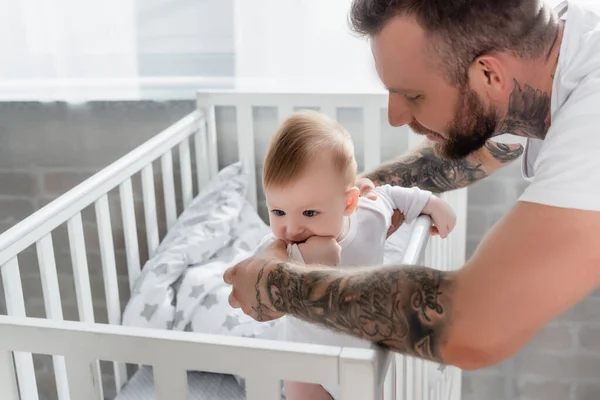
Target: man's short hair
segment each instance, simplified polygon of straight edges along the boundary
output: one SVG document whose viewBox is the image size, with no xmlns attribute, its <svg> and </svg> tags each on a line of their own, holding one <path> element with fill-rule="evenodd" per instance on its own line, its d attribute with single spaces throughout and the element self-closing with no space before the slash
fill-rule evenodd
<svg viewBox="0 0 600 400">
<path fill-rule="evenodd" d="M 345 178 L 348 185 L 353 185 L 356 173 L 356 164 L 353 143 L 349 134 L 338 122 L 319 112 L 308 110 L 304 110 L 293 113 L 285 119 L 271 139 L 265 156 L 263 170 L 263 187 L 287 185 L 302 174 L 310 162 L 324 153 L 330 158 L 333 167 Z"/>
<path fill-rule="evenodd" d="M 433 54 L 442 66 L 450 83 L 456 85 L 465 84 L 468 80 L 467 74 L 470 66 L 477 57 L 494 52 L 509 51 L 521 58 L 532 59 L 541 56 L 554 40 L 556 36 L 555 22 L 556 16 L 542 0 L 353 0 L 349 17 L 351 28 L 359 35 L 376 36 L 393 17 L 402 15 L 413 16 L 423 29 L 432 36 Z"/>
</svg>

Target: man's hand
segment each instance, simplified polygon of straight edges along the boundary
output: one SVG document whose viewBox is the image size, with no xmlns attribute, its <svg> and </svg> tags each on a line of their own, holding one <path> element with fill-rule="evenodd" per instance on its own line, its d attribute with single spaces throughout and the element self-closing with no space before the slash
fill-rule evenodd
<svg viewBox="0 0 600 400">
<path fill-rule="evenodd" d="M 303 243 L 300 243 L 298 246 L 305 264 L 309 265 L 316 264 L 333 267 L 338 266 L 341 261 L 341 247 L 334 238 L 328 237 L 312 236 Z"/>
<path fill-rule="evenodd" d="M 268 286 L 267 277 L 269 273 L 279 262 L 287 260 L 286 243 L 280 240 L 276 240 L 260 254 L 247 259 L 226 270 L 223 277 L 225 283 L 232 285 L 232 291 L 229 297 L 229 304 L 234 308 L 241 308 L 243 312 L 258 321 L 267 321 L 280 318 L 285 314 L 276 310 L 273 304 L 279 297 L 276 287 L 272 287 L 268 292 Z"/>
</svg>

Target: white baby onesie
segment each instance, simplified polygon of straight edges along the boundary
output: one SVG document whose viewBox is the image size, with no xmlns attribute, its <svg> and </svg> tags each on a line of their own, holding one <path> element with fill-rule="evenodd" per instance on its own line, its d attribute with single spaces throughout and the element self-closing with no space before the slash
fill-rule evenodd
<svg viewBox="0 0 600 400">
<path fill-rule="evenodd" d="M 413 188 L 406 188 L 388 185 L 376 187 L 377 199 L 374 201 L 360 196 L 356 211 L 351 215 L 349 231 L 345 237 L 338 242 L 341 247 L 341 259 L 340 268 L 362 267 L 383 264 L 384 248 L 388 229 L 391 224 L 391 218 L 395 209 L 401 210 L 408 224 L 420 215 L 428 200 L 432 196 L 431 192 Z M 338 333 L 298 319 L 286 314 L 285 318 L 283 338 L 288 341 L 350 347 L 366 348 L 372 346 L 371 342 L 345 334 Z M 289 260 L 304 263 L 298 245 L 288 245 L 287 252 Z M 276 238 L 271 234 L 262 241 L 257 252 L 261 251 Z M 328 385 L 323 386 L 334 398 L 339 398 L 339 388 Z"/>
</svg>

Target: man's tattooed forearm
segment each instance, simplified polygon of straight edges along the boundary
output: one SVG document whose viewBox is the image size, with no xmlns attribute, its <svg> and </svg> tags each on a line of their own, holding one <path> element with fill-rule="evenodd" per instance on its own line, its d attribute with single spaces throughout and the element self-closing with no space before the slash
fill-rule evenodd
<svg viewBox="0 0 600 400">
<path fill-rule="evenodd" d="M 261 299 L 261 281 L 264 274 L 264 270 L 268 263 L 267 261 L 259 271 L 255 285 L 257 305 L 252 307 L 254 311 L 255 311 L 257 315 L 256 319 L 259 321 L 265 321 L 269 319 L 265 314 L 269 315 L 267 314 L 272 310 L 263 303 Z"/>
<path fill-rule="evenodd" d="M 452 316 L 452 293 L 454 285 L 451 274 L 422 267 L 392 266 L 349 274 L 345 274 L 331 270 L 302 270 L 291 268 L 282 262 L 270 271 L 266 279 L 266 287 L 270 300 L 277 312 L 285 312 L 303 320 L 368 340 L 393 350 L 441 362 L 440 348 L 444 344 Z"/>
<path fill-rule="evenodd" d="M 484 178 L 486 174 L 480 163 L 468 159 L 455 161 L 442 159 L 437 156 L 432 148 L 424 148 L 418 154 L 406 157 L 396 161 L 385 164 L 366 176 L 377 184 L 387 184 L 408 187 L 417 186 L 422 189 L 437 192 L 443 192 L 464 187 Z"/>
</svg>

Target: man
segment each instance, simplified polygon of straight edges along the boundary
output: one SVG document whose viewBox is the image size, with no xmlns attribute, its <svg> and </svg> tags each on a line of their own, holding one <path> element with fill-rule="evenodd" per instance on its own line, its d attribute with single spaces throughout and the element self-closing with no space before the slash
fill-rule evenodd
<svg viewBox="0 0 600 400">
<path fill-rule="evenodd" d="M 435 0 L 353 0 L 350 16 L 354 30 L 371 38 L 373 54 L 380 77 L 389 90 L 389 122 L 396 126 L 407 124 L 428 139 L 414 151 L 366 175 L 372 182 L 414 186 L 441 192 L 465 186 L 484 178 L 523 153 L 523 173 L 532 183 L 506 216 L 487 234 L 470 260 L 457 272 L 443 272 L 423 266 L 379 266 L 350 271 L 294 265 L 286 261 L 285 243 L 280 243 L 226 271 L 224 279 L 233 286 L 229 302 L 257 320 L 274 319 L 288 313 L 323 326 L 365 338 L 393 350 L 468 369 L 481 368 L 499 362 L 514 354 L 545 324 L 584 298 L 598 286 L 600 271 L 600 158 L 600 28 L 600 17 L 578 5 L 564 2 L 555 11 L 535 0 L 483 0 L 461 1 Z M 501 143 L 497 138 L 507 132 L 526 141 L 526 146 Z"/>
</svg>

